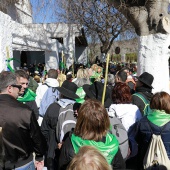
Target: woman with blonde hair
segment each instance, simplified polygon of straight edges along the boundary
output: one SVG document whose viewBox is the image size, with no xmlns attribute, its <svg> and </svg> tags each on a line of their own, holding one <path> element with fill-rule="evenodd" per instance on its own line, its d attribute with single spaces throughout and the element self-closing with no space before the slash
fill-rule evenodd
<svg viewBox="0 0 170 170">
<path fill-rule="evenodd" d="M 78 116 L 76 126 L 73 133 L 68 137 L 62 146 L 59 161 L 59 170 L 66 169 L 66 168 L 74 156 L 74 155 L 78 153 L 79 149 L 83 146 L 92 146 L 99 150 L 105 157 L 107 161 L 113 168 L 114 169 L 118 169 L 125 168 L 125 164 L 124 163 L 123 158 L 120 152 L 119 145 L 118 141 L 115 136 L 109 133 L 108 132 L 110 128 L 110 123 L 108 114 L 106 110 L 102 104 L 98 101 L 93 99 L 87 99 L 81 106 L 78 112 Z"/>
<path fill-rule="evenodd" d="M 90 82 L 88 74 L 86 70 L 82 68 L 79 68 L 77 72 L 76 79 L 73 80 L 72 82 L 73 82 L 79 87 L 83 86 L 85 84 L 90 84 Z"/>
<path fill-rule="evenodd" d="M 82 146 L 79 151 L 74 157 L 68 167 L 67 170 L 112 170 L 111 166 L 108 163 L 106 159 L 102 154 L 102 153 L 95 148 L 96 147 L 90 146 Z"/>
</svg>

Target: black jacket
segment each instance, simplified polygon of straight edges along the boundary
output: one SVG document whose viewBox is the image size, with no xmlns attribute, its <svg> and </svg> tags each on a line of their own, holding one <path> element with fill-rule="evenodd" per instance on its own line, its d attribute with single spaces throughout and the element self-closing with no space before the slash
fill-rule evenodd
<svg viewBox="0 0 170 170">
<path fill-rule="evenodd" d="M 72 133 L 70 133 L 69 137 L 65 140 L 63 145 L 62 146 L 60 155 L 59 160 L 59 170 L 66 170 L 67 167 L 70 162 L 74 156 L 75 154 L 71 141 L 71 137 L 70 139 Z M 114 158 L 111 164 L 112 164 L 112 166 L 114 170 L 117 169 L 125 169 L 125 164 L 123 158 L 121 154 L 120 149 L 119 149 Z"/>
<path fill-rule="evenodd" d="M 135 138 L 138 145 L 138 153 L 137 157 L 138 159 L 138 163 L 139 169 L 142 168 L 143 164 L 143 160 L 149 146 L 152 136 L 152 132 L 157 135 L 159 135 L 161 131 L 161 137 L 168 155 L 168 156 L 170 160 L 170 122 L 161 127 L 158 126 L 150 122 L 148 124 L 148 120 L 146 116 L 144 116 L 140 121 L 136 123 L 136 133 Z"/>
<path fill-rule="evenodd" d="M 32 109 L 35 115 L 37 120 L 38 120 L 39 116 L 39 110 L 35 101 L 36 100 L 33 101 L 25 102 L 26 105 L 30 107 L 30 109 Z"/>
<path fill-rule="evenodd" d="M 14 169 L 14 168 L 22 166 L 33 160 L 33 154 L 31 153 L 35 152 L 36 156 L 36 160 L 42 160 L 42 156 L 45 154 L 46 146 L 46 142 L 44 137 L 42 134 L 37 121 L 34 114 L 32 110 L 29 109 L 29 107 L 21 103 L 11 96 L 7 94 L 1 94 L 0 97 L 0 127 L 2 127 L 3 142 L 5 149 L 5 169 Z"/>
</svg>

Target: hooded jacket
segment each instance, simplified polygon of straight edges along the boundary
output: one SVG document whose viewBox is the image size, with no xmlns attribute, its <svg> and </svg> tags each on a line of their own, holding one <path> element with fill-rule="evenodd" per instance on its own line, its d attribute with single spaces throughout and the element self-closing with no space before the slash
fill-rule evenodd
<svg viewBox="0 0 170 170">
<path fill-rule="evenodd" d="M 135 137 L 136 141 L 138 144 L 138 164 L 141 168 L 142 166 L 143 160 L 150 143 L 152 137 L 152 133 L 158 135 L 161 133 L 161 137 L 168 155 L 168 156 L 170 160 L 170 115 L 165 113 L 164 111 L 156 110 L 152 110 L 148 116 L 144 116 L 136 125 L 136 133 Z"/>
<path fill-rule="evenodd" d="M 109 116 L 113 117 L 114 116 L 120 119 L 126 130 L 128 131 L 130 127 L 131 126 L 136 122 L 140 120 L 142 117 L 141 113 L 137 106 L 132 104 L 113 104 L 109 107 L 109 111 L 108 112 Z"/>
<path fill-rule="evenodd" d="M 58 83 L 57 79 L 51 78 L 47 78 L 44 83 L 44 85 L 43 83 L 40 87 L 39 85 L 36 91 L 36 96 L 35 100 L 38 108 L 40 107 L 40 104 L 43 97 L 45 93 L 49 86 L 50 87 L 58 87 L 59 85 L 59 81 Z"/>
</svg>

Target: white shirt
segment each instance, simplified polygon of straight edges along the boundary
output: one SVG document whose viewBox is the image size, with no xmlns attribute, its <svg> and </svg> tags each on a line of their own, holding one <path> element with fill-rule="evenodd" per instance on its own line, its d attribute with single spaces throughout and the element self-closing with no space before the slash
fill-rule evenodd
<svg viewBox="0 0 170 170">
<path fill-rule="evenodd" d="M 122 123 L 127 131 L 128 131 L 130 126 L 134 124 L 135 122 L 139 121 L 142 117 L 142 115 L 139 109 L 136 105 L 130 104 L 112 104 L 109 108 L 108 114 L 112 117 L 117 115 L 117 116 L 122 122 Z"/>
</svg>

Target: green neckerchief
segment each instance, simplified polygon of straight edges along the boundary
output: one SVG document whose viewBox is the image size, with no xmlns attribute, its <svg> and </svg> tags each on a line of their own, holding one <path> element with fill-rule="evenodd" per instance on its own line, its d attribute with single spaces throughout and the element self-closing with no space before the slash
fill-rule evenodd
<svg viewBox="0 0 170 170">
<path fill-rule="evenodd" d="M 81 146 L 93 146 L 99 150 L 105 157 L 106 158 L 108 163 L 111 164 L 112 161 L 118 150 L 119 146 L 119 145 L 118 141 L 114 135 L 108 133 L 106 136 L 106 140 L 105 143 L 101 142 L 97 142 L 92 140 L 85 140 L 80 137 L 76 136 L 73 134 L 72 133 L 71 140 L 75 153 L 77 154 Z"/>
<path fill-rule="evenodd" d="M 36 96 L 36 95 L 31 89 L 27 88 L 25 92 L 24 96 L 20 96 L 16 99 L 21 102 L 25 102 L 34 101 Z"/>
<path fill-rule="evenodd" d="M 170 115 L 166 113 L 164 112 L 166 111 L 161 110 L 163 111 L 157 110 L 152 110 L 148 116 L 147 117 L 149 121 L 156 125 L 161 127 L 162 126 L 163 126 L 170 121 Z"/>
<path fill-rule="evenodd" d="M 76 93 L 80 98 L 75 100 L 77 101 L 75 102 L 80 103 L 84 103 L 85 99 L 84 101 L 84 98 L 86 94 L 83 89 L 82 87 L 79 87 L 76 92 Z"/>
</svg>

